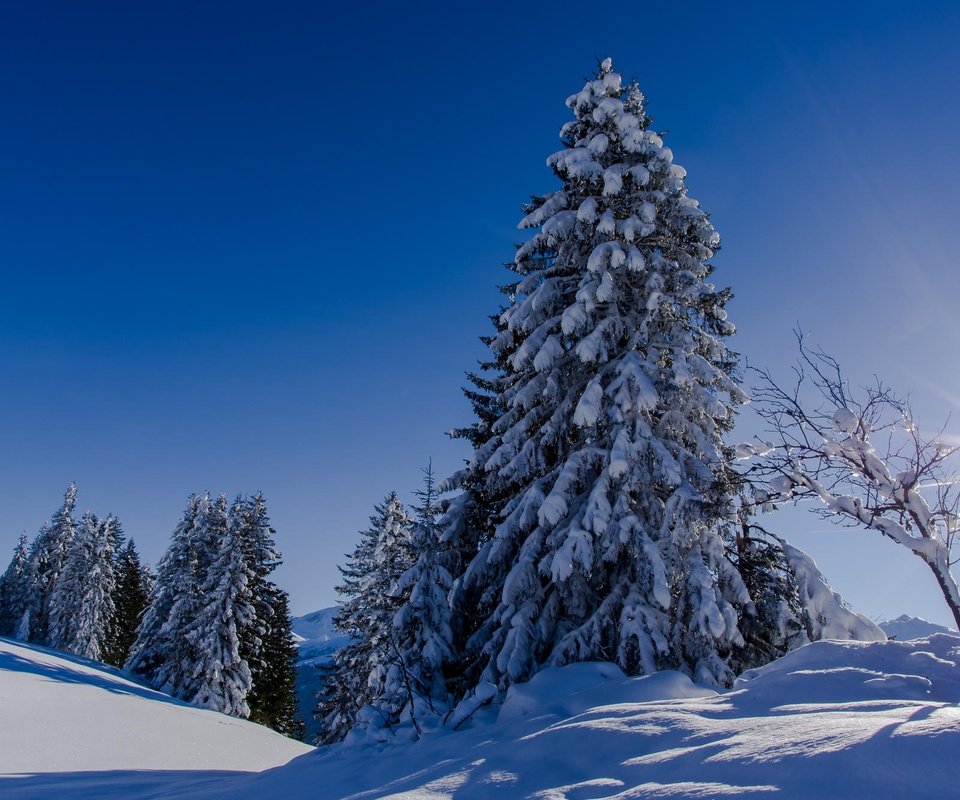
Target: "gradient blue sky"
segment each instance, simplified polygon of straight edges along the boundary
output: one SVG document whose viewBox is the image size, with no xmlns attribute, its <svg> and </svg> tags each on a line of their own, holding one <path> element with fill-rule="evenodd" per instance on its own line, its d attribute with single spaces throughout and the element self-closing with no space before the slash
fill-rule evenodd
<svg viewBox="0 0 960 800">
<path fill-rule="evenodd" d="M 792 327 L 798 322 L 866 382 L 875 371 L 912 395 L 920 421 L 932 426 L 960 408 L 959 227 L 960 7 L 955 3 L 624 3 L 342 4 L 87 3 L 0 4 L 0 431 L 2 438 L 0 552 L 8 553 L 21 529 L 33 534 L 73 479 L 83 507 L 118 514 L 149 560 L 158 559 L 190 491 L 265 492 L 286 562 L 278 573 L 298 614 L 333 603 L 337 564 L 378 500 L 392 487 L 409 496 L 428 457 L 442 475 L 468 454 L 444 432 L 471 419 L 458 387 L 478 356 L 513 244 L 522 201 L 555 185 L 544 163 L 568 114 L 563 102 L 608 54 L 625 75 L 638 77 L 688 183 L 724 238 L 716 279 L 734 288 L 735 346 L 755 363 L 779 367 L 793 357 Z M 908 612 L 947 622 L 936 588 L 917 559 L 867 534 L 834 529 L 812 517 L 788 514 L 766 520 L 809 550 L 856 608 L 875 618 Z"/>
</svg>

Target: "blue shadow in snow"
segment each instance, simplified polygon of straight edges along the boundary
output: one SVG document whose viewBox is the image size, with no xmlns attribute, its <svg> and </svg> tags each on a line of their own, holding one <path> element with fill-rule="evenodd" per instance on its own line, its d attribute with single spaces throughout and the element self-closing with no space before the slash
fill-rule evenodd
<svg viewBox="0 0 960 800">
<path fill-rule="evenodd" d="M 65 653 L 20 642 L 9 642 L 20 647 L 55 656 L 62 661 L 96 669 L 99 673 L 93 674 L 63 665 L 55 665 L 23 657 L 12 652 L 0 650 L 0 671 L 6 670 L 33 674 L 53 681 L 93 686 L 115 694 L 137 696 L 157 702 L 165 702 L 185 707 L 189 705 L 145 686 L 132 682 L 133 679 L 106 665 L 69 655 Z"/>
<path fill-rule="evenodd" d="M 198 795 L 211 800 L 230 797 L 237 780 L 250 777 L 252 773 L 242 772 L 203 770 L 107 770 L 46 773 L 0 777 L 0 795 L 6 800 L 50 800 L 54 798 L 69 798 L 75 800 L 144 800 L 150 798 L 176 798 L 186 793 L 192 796 Z"/>
</svg>

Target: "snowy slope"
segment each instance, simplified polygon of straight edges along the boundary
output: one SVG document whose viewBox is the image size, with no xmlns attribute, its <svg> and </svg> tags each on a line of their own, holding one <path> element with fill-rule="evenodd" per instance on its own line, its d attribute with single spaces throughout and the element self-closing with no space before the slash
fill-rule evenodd
<svg viewBox="0 0 960 800">
<path fill-rule="evenodd" d="M 929 622 L 921 618 L 909 616 L 905 614 L 895 619 L 878 623 L 879 627 L 891 638 L 902 641 L 924 637 L 937 633 L 948 633 L 950 629 L 938 624 Z"/>
<path fill-rule="evenodd" d="M 127 770 L 261 770 L 282 764 L 312 749 L 255 724 L 189 706 L 131 681 L 112 668 L 37 647 L 0 639 L 0 774 Z M 0 782 L 0 795 L 5 796 L 6 785 Z"/>
<path fill-rule="evenodd" d="M 528 684 L 513 688 L 501 707 L 484 709 L 459 733 L 436 733 L 419 743 L 325 747 L 258 775 L 215 775 L 212 761 L 187 772 L 115 772 L 27 777 L 0 784 L 4 800 L 38 800 L 50 797 L 176 797 L 181 800 L 294 798 L 426 800 L 488 800 L 492 797 L 547 800 L 769 797 L 784 800 L 823 798 L 842 800 L 940 800 L 960 794 L 952 753 L 960 752 L 960 637 L 940 634 L 911 642 L 817 642 L 744 677 L 731 691 L 720 694 L 695 685 L 677 672 L 630 679 L 610 664 L 581 664 L 543 671 Z M 49 741 L 56 711 L 49 709 L 31 722 L 43 742 L 32 767 L 67 743 Z"/>
</svg>

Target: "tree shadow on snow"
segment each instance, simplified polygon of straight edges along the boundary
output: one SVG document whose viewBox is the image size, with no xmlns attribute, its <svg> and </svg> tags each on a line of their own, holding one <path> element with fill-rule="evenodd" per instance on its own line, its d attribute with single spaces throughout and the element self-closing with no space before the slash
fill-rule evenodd
<svg viewBox="0 0 960 800">
<path fill-rule="evenodd" d="M 137 696 L 156 702 L 166 702 L 181 706 L 187 706 L 183 702 L 145 686 L 135 683 L 133 679 L 106 665 L 71 656 L 61 652 L 29 645 L 28 648 L 56 656 L 60 660 L 96 669 L 97 673 L 87 672 L 64 665 L 50 664 L 24 657 L 12 652 L 0 650 L 0 671 L 7 671 L 33 674 L 52 681 L 93 686 L 117 694 Z M 23 648 L 23 643 L 14 643 Z"/>
<path fill-rule="evenodd" d="M 127 800 L 134 798 L 152 799 L 175 798 L 184 792 L 202 791 L 204 796 L 212 799 L 229 797 L 236 779 L 247 777 L 252 773 L 245 772 L 202 770 L 110 770 L 95 772 L 91 771 L 46 773 L 0 777 L 0 795 L 6 800 L 48 800 L 60 797 L 106 800 L 112 798 Z"/>
</svg>

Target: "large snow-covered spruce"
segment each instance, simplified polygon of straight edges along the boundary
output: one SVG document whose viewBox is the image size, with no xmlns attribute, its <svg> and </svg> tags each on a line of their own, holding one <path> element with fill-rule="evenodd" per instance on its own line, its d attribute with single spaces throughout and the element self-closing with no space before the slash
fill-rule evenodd
<svg viewBox="0 0 960 800">
<path fill-rule="evenodd" d="M 637 85 L 625 86 L 607 59 L 596 77 L 566 101 L 575 118 L 560 131 L 564 148 L 547 159 L 562 185 L 558 191 L 533 199 L 520 226 L 537 231 L 518 251 L 512 268 L 519 277 L 505 289 L 509 303 L 495 322 L 496 334 L 488 340 L 496 377 L 473 381 L 478 423 L 466 432 L 477 449 L 466 471 L 455 478 L 470 496 L 453 501 L 445 520 L 447 540 L 467 553 L 476 546 L 453 594 L 455 627 L 467 651 L 473 676 L 502 686 L 526 679 L 543 665 L 584 660 L 613 660 L 631 674 L 678 667 L 706 683 L 727 684 L 733 679 L 729 655 L 743 644 L 736 609 L 749 603 L 746 587 L 724 548 L 735 482 L 721 438 L 745 398 L 732 376 L 738 359 L 723 342 L 734 330 L 723 308 L 730 294 L 708 282 L 720 238 L 697 202 L 687 195 L 684 172 L 653 128 Z"/>
</svg>

